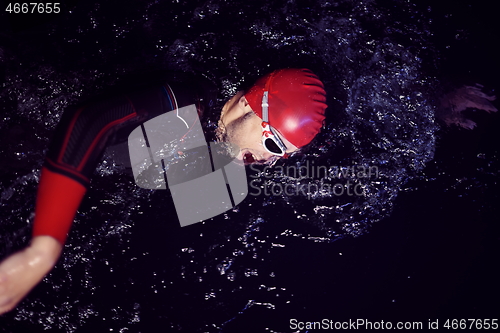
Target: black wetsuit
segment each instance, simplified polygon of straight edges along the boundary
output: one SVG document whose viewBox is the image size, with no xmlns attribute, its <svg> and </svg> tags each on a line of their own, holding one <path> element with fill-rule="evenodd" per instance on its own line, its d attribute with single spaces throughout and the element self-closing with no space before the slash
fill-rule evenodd
<svg viewBox="0 0 500 333">
<path fill-rule="evenodd" d="M 105 98 L 99 98 L 80 107 L 69 108 L 64 114 L 57 128 L 42 172 L 36 206 L 33 236 L 49 235 L 64 243 L 76 211 L 86 191 L 90 178 L 103 154 L 106 147 L 127 141 L 130 132 L 143 123 L 161 114 L 186 106 L 195 104 L 199 113 L 207 112 L 216 102 L 215 87 L 205 80 L 191 80 L 182 82 L 174 80 L 167 83 L 150 85 Z"/>
</svg>

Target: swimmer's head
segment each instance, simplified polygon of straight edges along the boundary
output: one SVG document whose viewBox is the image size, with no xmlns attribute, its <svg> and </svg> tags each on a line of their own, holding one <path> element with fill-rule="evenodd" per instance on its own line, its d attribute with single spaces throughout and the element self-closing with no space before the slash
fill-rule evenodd
<svg viewBox="0 0 500 333">
<path fill-rule="evenodd" d="M 314 73 L 306 69 L 279 69 L 261 78 L 246 92 L 240 91 L 227 102 L 223 109 L 220 122 L 221 128 L 220 132 L 223 140 L 231 142 L 241 147 L 240 157 L 245 159 L 246 163 L 258 162 L 262 163 L 271 162 L 282 156 L 292 153 L 311 142 L 319 132 L 325 119 L 326 97 L 323 84 Z"/>
</svg>

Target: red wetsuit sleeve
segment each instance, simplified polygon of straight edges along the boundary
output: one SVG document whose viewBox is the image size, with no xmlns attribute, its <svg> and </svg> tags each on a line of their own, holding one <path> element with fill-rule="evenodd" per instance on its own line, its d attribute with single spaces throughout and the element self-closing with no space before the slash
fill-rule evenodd
<svg viewBox="0 0 500 333">
<path fill-rule="evenodd" d="M 34 223 L 33 236 L 49 235 L 55 238 L 62 244 L 64 244 L 69 230 L 77 210 L 87 189 L 80 183 L 63 175 L 53 172 L 44 167 L 42 171 L 37 197 Z"/>
</svg>

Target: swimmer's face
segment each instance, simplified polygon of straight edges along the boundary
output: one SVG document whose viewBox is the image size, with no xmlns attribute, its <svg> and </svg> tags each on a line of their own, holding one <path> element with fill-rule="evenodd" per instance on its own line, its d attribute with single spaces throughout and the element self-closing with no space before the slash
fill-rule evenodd
<svg viewBox="0 0 500 333">
<path fill-rule="evenodd" d="M 227 102 L 223 108 L 220 123 L 220 136 L 223 141 L 234 143 L 241 149 L 238 158 L 244 160 L 245 164 L 256 163 L 271 163 L 280 157 L 273 155 L 264 148 L 262 144 L 262 129 L 261 125 L 262 121 L 252 110 L 244 96 L 244 92 L 240 91 Z M 282 136 L 278 134 L 287 148 L 287 153 L 291 153 L 299 149 Z"/>
</svg>

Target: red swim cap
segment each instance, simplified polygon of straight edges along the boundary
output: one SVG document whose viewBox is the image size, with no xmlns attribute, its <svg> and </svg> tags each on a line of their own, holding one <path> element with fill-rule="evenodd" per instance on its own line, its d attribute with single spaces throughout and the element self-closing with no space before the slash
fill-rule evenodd
<svg viewBox="0 0 500 333">
<path fill-rule="evenodd" d="M 326 95 L 323 84 L 313 72 L 307 69 L 279 69 L 261 78 L 246 92 L 245 96 L 252 110 L 262 119 L 262 99 L 264 91 L 268 91 L 268 104 L 269 124 L 276 129 L 289 141 L 297 147 L 302 147 L 310 143 L 319 132 L 323 124 L 325 109 L 327 108 L 326 101 Z"/>
</svg>

